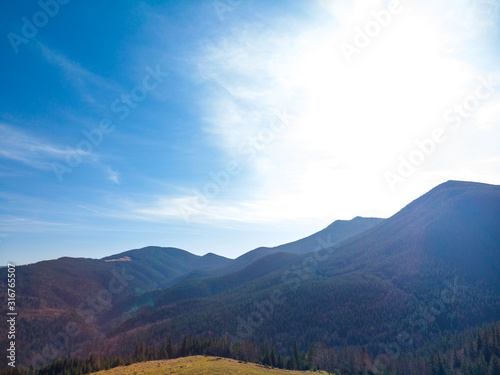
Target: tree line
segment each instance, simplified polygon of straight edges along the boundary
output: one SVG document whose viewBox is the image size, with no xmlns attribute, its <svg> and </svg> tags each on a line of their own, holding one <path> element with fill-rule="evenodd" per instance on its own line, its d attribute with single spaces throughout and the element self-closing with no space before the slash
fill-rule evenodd
<svg viewBox="0 0 500 375">
<path fill-rule="evenodd" d="M 296 340 L 287 353 L 277 350 L 274 343 L 265 341 L 259 345 L 250 340 L 232 342 L 226 337 L 218 337 L 184 336 L 176 343 L 171 336 L 152 345 L 143 341 L 136 342 L 133 350 L 127 355 L 103 355 L 93 354 L 87 358 L 66 358 L 57 360 L 41 368 L 36 369 L 32 367 L 22 369 L 0 370 L 0 375 L 83 375 L 98 371 L 145 361 L 164 360 L 199 355 L 229 358 L 245 362 L 256 363 L 275 368 L 306 371 L 323 370 L 335 375 L 452 375 L 456 374 L 467 375 L 500 375 L 500 323 L 496 322 L 478 329 L 470 329 L 460 334 L 444 338 L 440 341 L 431 345 L 387 361 L 380 361 L 378 357 L 373 358 L 363 346 L 347 346 L 332 348 L 323 343 L 317 343 L 310 345 L 307 351 L 300 351 Z"/>
</svg>

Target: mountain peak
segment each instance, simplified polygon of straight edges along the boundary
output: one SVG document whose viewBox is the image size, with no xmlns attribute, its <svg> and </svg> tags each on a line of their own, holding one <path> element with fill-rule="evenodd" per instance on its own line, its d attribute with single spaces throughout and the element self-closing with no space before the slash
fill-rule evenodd
<svg viewBox="0 0 500 375">
<path fill-rule="evenodd" d="M 437 186 L 429 192 L 431 192 L 436 190 L 451 189 L 472 189 L 491 188 L 497 186 L 491 184 L 476 182 L 456 180 L 449 180 Z"/>
</svg>

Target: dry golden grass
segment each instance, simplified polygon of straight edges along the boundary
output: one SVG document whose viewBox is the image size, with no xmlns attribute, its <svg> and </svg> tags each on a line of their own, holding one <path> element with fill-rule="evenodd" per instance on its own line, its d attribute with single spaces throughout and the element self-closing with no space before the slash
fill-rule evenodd
<svg viewBox="0 0 500 375">
<path fill-rule="evenodd" d="M 194 375 L 254 375 L 267 374 L 271 375 L 276 374 L 296 375 L 313 374 L 312 372 L 305 372 L 266 368 L 264 366 L 251 363 L 245 363 L 230 359 L 214 357 L 195 356 L 184 358 L 145 362 L 98 372 L 93 375 Z M 325 372 L 314 372 L 314 374 L 328 374 Z"/>
</svg>

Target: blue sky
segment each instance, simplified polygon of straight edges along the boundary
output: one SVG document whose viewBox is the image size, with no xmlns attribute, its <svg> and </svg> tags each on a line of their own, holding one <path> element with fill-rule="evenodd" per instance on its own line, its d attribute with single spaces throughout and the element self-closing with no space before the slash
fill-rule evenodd
<svg viewBox="0 0 500 375">
<path fill-rule="evenodd" d="M 436 185 L 450 179 L 500 184 L 500 126 L 499 6 L 495 0 L 382 1 L 376 0 L 258 1 L 111 1 L 45 0 L 0 4 L 0 263 L 27 263 L 66 256 L 98 258 L 125 250 L 151 245 L 179 247 L 200 255 L 211 252 L 233 258 L 258 246 L 272 246 L 304 237 L 337 220 L 363 216 L 388 217 Z"/>
</svg>

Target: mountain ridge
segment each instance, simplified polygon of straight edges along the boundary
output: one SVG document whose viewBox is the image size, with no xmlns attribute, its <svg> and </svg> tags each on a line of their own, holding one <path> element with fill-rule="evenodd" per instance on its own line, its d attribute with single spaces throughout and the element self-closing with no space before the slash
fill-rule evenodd
<svg viewBox="0 0 500 375">
<path fill-rule="evenodd" d="M 330 346 L 363 345 L 374 355 L 382 343 L 396 341 L 400 332 L 412 332 L 413 347 L 418 348 L 445 334 L 459 332 L 465 328 L 500 319 L 500 191 L 500 186 L 450 181 L 436 187 L 407 205 L 390 218 L 370 223 L 370 228 L 333 245 L 317 250 L 317 239 L 308 235 L 314 247 L 302 245 L 299 239 L 298 253 L 275 252 L 259 258 L 242 269 L 215 277 L 205 277 L 221 268 L 201 269 L 199 278 L 177 282 L 170 261 L 181 263 L 184 270 L 208 259 L 213 267 L 233 260 L 215 255 L 196 256 L 182 249 L 153 247 L 131 250 L 98 260 L 66 258 L 18 268 L 20 301 L 26 318 L 20 326 L 21 336 L 31 341 L 21 344 L 23 355 L 42 350 L 48 334 L 61 330 L 68 321 L 77 322 L 83 333 L 73 341 L 68 353 L 91 353 L 97 342 L 107 351 L 127 354 L 127 345 L 118 343 L 145 340 L 154 343 L 171 334 L 179 340 L 183 334 L 237 336 L 243 332 L 256 341 L 275 340 L 277 349 L 290 348 L 295 338 L 303 351 L 311 343 L 321 341 Z M 123 274 L 128 283 L 121 293 L 112 295 L 112 301 L 94 309 L 95 319 L 90 321 L 79 315 L 82 300 L 88 310 L 91 301 L 109 289 L 110 279 Z M 436 298 L 445 307 L 427 323 L 425 334 L 416 330 L 413 321 L 420 319 L 419 311 L 432 309 Z M 249 320 L 249 314 L 264 314 L 261 306 L 268 306 L 268 312 L 258 324 Z M 442 299 L 443 291 L 453 292 L 453 299 Z M 274 303 L 269 309 L 269 302 L 277 296 Z M 121 258 L 125 261 L 105 262 Z"/>
<path fill-rule="evenodd" d="M 412 340 L 417 347 L 442 334 L 458 332 L 466 327 L 500 319 L 500 282 L 498 273 L 500 257 L 500 186 L 449 182 L 438 186 L 409 204 L 390 218 L 361 234 L 347 240 L 323 253 L 298 254 L 285 269 L 274 269 L 234 288 L 208 298 L 204 295 L 192 295 L 188 300 L 168 299 L 174 288 L 152 294 L 154 305 L 119 326 L 111 335 L 127 334 L 143 324 L 153 327 L 155 332 L 205 334 L 208 327 L 219 335 L 235 334 L 246 326 L 250 336 L 258 341 L 270 337 L 286 346 L 291 344 L 291 332 L 300 333 L 302 345 L 315 340 L 323 341 L 330 345 L 341 345 L 344 339 L 348 345 L 366 345 L 376 353 L 378 342 L 390 342 L 397 339 L 397 333 L 415 330 L 414 315 L 424 308 L 429 309 L 437 298 L 443 310 L 425 325 L 429 331 L 424 335 L 419 332 Z M 246 316 L 278 289 L 283 296 L 283 302 L 273 306 L 273 313 L 266 317 L 266 324 L 243 323 Z M 223 277 L 204 280 L 205 288 L 222 281 Z M 453 294 L 453 301 L 442 297 L 444 292 Z M 244 278 L 243 274 L 236 273 L 231 277 Z M 170 317 L 167 323 L 160 319 L 165 315 Z M 320 332 L 329 332 L 328 337 L 323 337 Z M 367 314 L 371 319 L 359 319 Z"/>
</svg>

